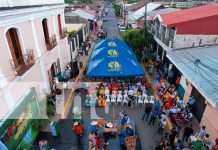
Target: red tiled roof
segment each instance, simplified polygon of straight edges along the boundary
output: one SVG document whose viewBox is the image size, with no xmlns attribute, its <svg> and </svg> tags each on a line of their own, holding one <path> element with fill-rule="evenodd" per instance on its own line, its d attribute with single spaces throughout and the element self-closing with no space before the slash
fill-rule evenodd
<svg viewBox="0 0 218 150">
<path fill-rule="evenodd" d="M 136 3 L 138 4 L 134 4 L 130 6 L 125 7 L 127 8 L 127 10 L 131 11 L 135 11 L 141 8 L 145 5 L 145 2 L 143 1 L 139 1 L 141 2 Z"/>
<path fill-rule="evenodd" d="M 176 27 L 178 35 L 179 34 L 193 34 L 212 35 L 217 35 L 218 33 L 218 4 L 210 4 L 212 5 L 207 5 L 189 9 L 185 10 L 178 11 L 162 14 L 160 15 L 162 20 L 163 24 L 167 25 L 167 27 Z"/>
</svg>

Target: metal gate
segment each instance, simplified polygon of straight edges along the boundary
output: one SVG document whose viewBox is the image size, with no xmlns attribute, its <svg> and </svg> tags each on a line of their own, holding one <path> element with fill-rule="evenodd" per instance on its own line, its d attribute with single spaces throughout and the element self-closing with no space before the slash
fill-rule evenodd
<svg viewBox="0 0 218 150">
<path fill-rule="evenodd" d="M 196 100 L 196 102 L 193 109 L 193 113 L 199 122 L 201 122 L 202 117 L 206 107 L 205 99 L 198 91 L 194 86 L 192 89 L 191 95 L 194 96 L 195 96 Z"/>
</svg>

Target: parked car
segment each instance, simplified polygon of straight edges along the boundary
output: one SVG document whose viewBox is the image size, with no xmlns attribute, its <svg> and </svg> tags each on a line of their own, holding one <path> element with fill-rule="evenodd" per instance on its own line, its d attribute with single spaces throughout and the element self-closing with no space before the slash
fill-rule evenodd
<svg viewBox="0 0 218 150">
<path fill-rule="evenodd" d="M 123 21 L 124 20 L 118 20 L 117 24 L 120 25 L 124 24 Z"/>
<path fill-rule="evenodd" d="M 119 28 L 120 32 L 122 32 L 126 31 L 126 27 L 124 25 L 120 25 Z"/>
</svg>

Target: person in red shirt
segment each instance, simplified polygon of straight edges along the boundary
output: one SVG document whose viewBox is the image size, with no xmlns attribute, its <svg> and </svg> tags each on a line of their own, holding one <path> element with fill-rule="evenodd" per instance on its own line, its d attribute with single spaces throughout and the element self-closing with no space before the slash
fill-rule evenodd
<svg viewBox="0 0 218 150">
<path fill-rule="evenodd" d="M 99 138 L 97 134 L 96 135 L 95 139 L 96 137 L 96 149 L 98 150 L 102 149 L 101 148 L 102 139 Z"/>
<path fill-rule="evenodd" d="M 82 127 L 81 123 L 77 122 L 75 122 L 73 128 L 72 128 L 75 133 L 77 136 L 78 141 L 81 145 L 82 141 L 83 129 L 83 125 Z"/>
</svg>

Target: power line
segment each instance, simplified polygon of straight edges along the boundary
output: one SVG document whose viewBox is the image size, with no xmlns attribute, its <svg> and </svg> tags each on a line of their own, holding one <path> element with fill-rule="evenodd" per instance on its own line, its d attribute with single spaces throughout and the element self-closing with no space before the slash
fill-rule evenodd
<svg viewBox="0 0 218 150">
<path fill-rule="evenodd" d="M 196 66 L 194 67 L 198 67 L 197 68 L 200 76 L 205 79 L 208 83 L 213 85 L 217 90 L 218 87 L 218 86 L 217 86 L 209 80 L 203 76 L 200 70 L 200 69 L 204 70 L 198 66 L 198 60 L 194 60 L 194 61 L 190 59 L 191 58 L 184 56 L 186 55 L 182 55 L 184 58 L 188 60 Z M 178 57 L 175 55 L 173 56 L 177 58 L 176 59 L 180 60 L 181 62 L 182 63 L 188 67 L 188 68 L 192 68 L 190 66 Z M 208 73 L 207 75 L 214 80 Z M 201 81 L 201 86 L 202 84 L 202 79 Z M 185 54 L 184 52 L 183 54 Z"/>
<path fill-rule="evenodd" d="M 185 52 L 187 53 L 195 59 L 197 59 L 195 60 L 199 62 L 197 63 L 199 63 L 206 68 L 217 75 L 218 75 L 218 70 L 212 67 L 205 64 L 199 59 L 193 56 L 190 52 L 186 51 Z"/>
</svg>

